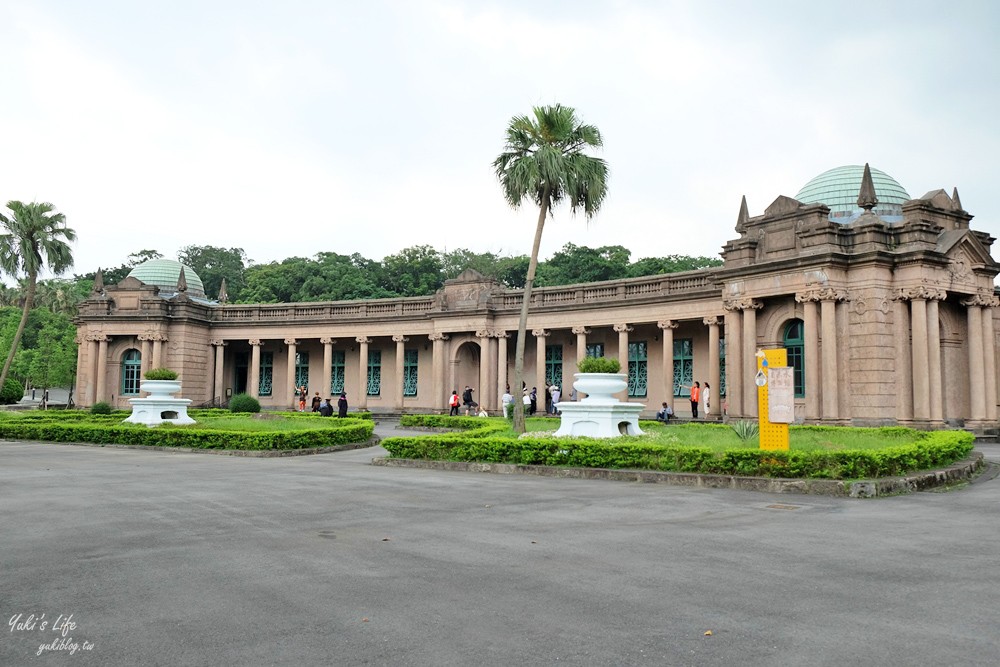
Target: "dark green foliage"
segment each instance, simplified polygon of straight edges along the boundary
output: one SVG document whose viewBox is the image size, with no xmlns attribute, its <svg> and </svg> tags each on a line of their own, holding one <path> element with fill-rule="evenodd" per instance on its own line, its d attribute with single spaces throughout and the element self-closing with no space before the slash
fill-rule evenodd
<svg viewBox="0 0 1000 667">
<path fill-rule="evenodd" d="M 0 390 L 0 404 L 11 404 L 16 403 L 23 397 L 23 386 L 15 379 L 10 377 L 5 380 L 3 387 Z"/>
<path fill-rule="evenodd" d="M 604 246 L 596 249 L 567 243 L 562 249 L 553 254 L 551 258 L 538 264 L 537 281 L 538 286 L 559 285 L 619 279 L 628 277 L 630 251 L 622 246 Z"/>
<path fill-rule="evenodd" d="M 229 411 L 236 413 L 260 413 L 261 407 L 259 402 L 256 398 L 244 393 L 234 395 L 229 403 Z"/>
<path fill-rule="evenodd" d="M 27 419 L 19 417 L 0 417 L 0 438 L 48 441 L 53 442 L 84 442 L 104 444 L 163 446 L 214 449 L 258 450 L 280 450 L 327 447 L 368 441 L 372 436 L 374 425 L 373 421 L 360 419 L 316 419 L 317 429 L 308 430 L 255 432 L 201 428 L 196 425 L 180 427 L 165 425 L 152 428 L 143 425 L 123 424 L 123 413 L 110 416 L 82 416 L 80 412 L 66 420 L 62 416 L 72 414 L 59 411 L 46 418 Z"/>
<path fill-rule="evenodd" d="M 627 271 L 627 277 L 637 277 L 696 270 L 724 265 L 719 257 L 699 257 L 680 255 L 671 255 L 663 257 L 650 257 L 641 259 L 630 265 Z"/>
<path fill-rule="evenodd" d="M 165 368 L 154 368 L 147 370 L 144 374 L 144 378 L 148 380 L 176 380 L 178 376 L 177 372 L 171 369 Z"/>
<path fill-rule="evenodd" d="M 192 268 L 202 280 L 206 296 L 213 299 L 218 296 L 223 278 L 226 282 L 228 297 L 233 301 L 238 299 L 245 284 L 245 272 L 248 259 L 242 248 L 225 248 L 210 246 L 190 245 L 180 249 L 178 256 L 180 262 Z"/>
<path fill-rule="evenodd" d="M 97 402 L 91 406 L 89 412 L 93 415 L 112 415 L 112 407 L 109 403 L 105 402 Z"/>
<path fill-rule="evenodd" d="M 579 373 L 605 373 L 616 374 L 620 372 L 621 368 L 619 359 L 611 357 L 597 357 L 587 356 L 577 363 Z"/>
<path fill-rule="evenodd" d="M 434 416 L 411 416 L 405 425 L 444 426 L 471 429 L 463 432 L 416 437 L 394 437 L 383 440 L 381 444 L 394 457 L 405 458 L 587 467 L 645 469 L 706 474 L 801 478 L 855 479 L 895 476 L 952 464 L 966 457 L 972 451 L 974 436 L 964 431 L 923 432 L 897 427 L 871 430 L 907 437 L 900 445 L 871 450 L 805 451 L 778 452 L 755 449 L 733 449 L 716 456 L 710 448 L 652 443 L 643 439 L 627 437 L 610 440 L 540 436 L 519 438 L 497 437 L 497 432 L 508 429 L 504 421 Z"/>
</svg>

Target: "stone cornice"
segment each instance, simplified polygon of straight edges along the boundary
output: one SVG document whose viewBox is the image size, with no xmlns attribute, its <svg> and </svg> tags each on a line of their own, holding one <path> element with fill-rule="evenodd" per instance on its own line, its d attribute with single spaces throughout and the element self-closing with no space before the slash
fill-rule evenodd
<svg viewBox="0 0 1000 667">
<path fill-rule="evenodd" d="M 977 294 L 961 300 L 960 304 L 967 307 L 982 307 L 993 308 L 1000 305 L 1000 299 L 991 295 Z"/>
</svg>

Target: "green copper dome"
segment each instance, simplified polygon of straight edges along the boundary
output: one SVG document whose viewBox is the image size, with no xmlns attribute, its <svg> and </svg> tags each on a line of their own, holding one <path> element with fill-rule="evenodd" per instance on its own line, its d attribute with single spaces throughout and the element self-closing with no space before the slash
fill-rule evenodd
<svg viewBox="0 0 1000 667">
<path fill-rule="evenodd" d="M 157 286 L 163 294 L 172 294 L 177 292 L 177 286 L 180 273 L 183 266 L 187 288 L 187 294 L 193 297 L 205 297 L 203 282 L 193 269 L 174 260 L 160 258 L 148 260 L 134 267 L 128 276 L 135 278 L 145 284 Z"/>
<path fill-rule="evenodd" d="M 864 168 L 858 165 L 836 167 L 811 179 L 794 198 L 803 203 L 823 203 L 831 209 L 830 219 L 836 222 L 849 223 L 862 214 L 862 210 L 857 204 Z M 910 196 L 898 182 L 886 173 L 871 167 L 871 174 L 878 202 L 873 212 L 887 222 L 898 222 L 902 220 L 902 203 L 909 200 Z"/>
</svg>

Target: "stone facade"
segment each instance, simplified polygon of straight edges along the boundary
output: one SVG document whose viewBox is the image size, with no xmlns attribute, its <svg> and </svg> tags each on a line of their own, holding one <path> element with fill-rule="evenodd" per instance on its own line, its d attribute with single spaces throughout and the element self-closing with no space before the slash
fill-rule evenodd
<svg viewBox="0 0 1000 667">
<path fill-rule="evenodd" d="M 989 254 L 994 238 L 973 230 L 957 196 L 938 190 L 903 204 L 903 221 L 888 223 L 867 210 L 847 226 L 830 220 L 828 207 L 779 196 L 760 216 L 750 217 L 744 200 L 736 223 L 739 236 L 723 246 L 723 267 L 700 271 L 533 290 L 525 349 L 526 384 L 541 389 L 554 379 L 569 393 L 576 362 L 591 348 L 617 358 L 630 373 L 629 400 L 646 403 L 648 416 L 665 400 L 683 417 L 689 408 L 682 387 L 696 379 L 713 387 L 709 416 L 756 417 L 755 356 L 757 349 L 793 345 L 798 371 L 797 418 L 812 423 L 875 425 L 900 423 L 931 429 L 955 424 L 980 429 L 998 425 L 997 300 L 994 279 L 1000 269 Z M 352 407 L 382 412 L 444 411 L 452 389 L 475 386 L 478 400 L 494 414 L 511 376 L 522 291 L 507 289 L 469 269 L 430 297 L 318 303 L 228 305 L 191 297 L 183 290 L 166 294 L 133 278 L 99 290 L 78 309 L 79 357 L 77 395 L 84 406 L 103 399 L 124 408 L 135 387 L 123 380 L 125 357 L 141 359 L 141 369 L 166 365 L 181 373 L 184 395 L 198 405 L 218 405 L 242 390 L 259 397 L 266 409 L 291 409 L 296 385 L 306 381 L 310 394 L 337 395 L 342 385 Z"/>
</svg>

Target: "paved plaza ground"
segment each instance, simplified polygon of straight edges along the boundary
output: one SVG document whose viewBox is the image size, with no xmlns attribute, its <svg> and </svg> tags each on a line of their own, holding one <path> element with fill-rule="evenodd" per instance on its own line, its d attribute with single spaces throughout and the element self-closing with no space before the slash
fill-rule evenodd
<svg viewBox="0 0 1000 667">
<path fill-rule="evenodd" d="M 0 448 L 0 665 L 631 665 L 993 665 L 1000 662 L 996 573 L 1000 559 L 1000 479 L 982 479 L 957 490 L 866 500 L 693 489 L 661 485 L 375 467 L 368 464 L 379 448 L 313 456 L 264 459 L 2 441 Z M 994 464 L 1000 461 L 1000 447 L 980 447 Z"/>
</svg>

